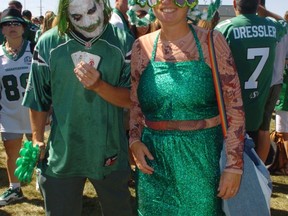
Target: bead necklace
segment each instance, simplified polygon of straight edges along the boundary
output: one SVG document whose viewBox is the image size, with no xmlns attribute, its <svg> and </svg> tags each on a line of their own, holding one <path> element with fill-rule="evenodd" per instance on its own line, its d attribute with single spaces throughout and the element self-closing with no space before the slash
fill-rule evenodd
<svg viewBox="0 0 288 216">
<path fill-rule="evenodd" d="M 5 43 L 5 46 L 7 51 L 11 56 L 12 54 L 13 59 L 17 59 L 18 55 L 21 50 L 24 43 L 24 40 L 22 40 L 22 43 L 16 48 L 14 48 L 10 47 L 8 42 Z"/>
</svg>

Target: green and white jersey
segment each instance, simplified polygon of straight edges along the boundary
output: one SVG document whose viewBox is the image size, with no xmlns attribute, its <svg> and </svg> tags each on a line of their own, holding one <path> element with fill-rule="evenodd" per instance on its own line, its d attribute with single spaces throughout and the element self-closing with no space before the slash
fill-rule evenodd
<svg viewBox="0 0 288 216">
<path fill-rule="evenodd" d="M 7 52 L 4 43 L 0 48 L 0 87 L 1 91 L 0 110 L 0 132 L 19 133 L 31 133 L 31 129 L 28 109 L 21 105 L 23 99 L 32 61 L 32 53 L 30 49 L 30 43 L 25 40 L 21 51 L 17 57 L 15 58 L 8 53 Z"/>
<path fill-rule="evenodd" d="M 71 55 L 79 51 L 99 56 L 100 60 L 97 69 L 101 74 L 101 79 L 115 87 L 123 87 L 130 88 L 130 61 L 133 38 L 123 30 L 108 24 L 101 35 L 91 40 L 88 44 L 73 32 L 59 37 L 57 28 L 53 28 L 41 36 L 35 48 L 30 76 L 23 104 L 26 106 L 38 111 L 48 111 L 53 104 L 53 109 L 51 130 L 48 145 L 49 150 L 48 165 L 45 174 L 56 177 L 69 177 L 76 176 L 89 177 L 95 179 L 101 179 L 113 170 L 125 169 L 129 169 L 127 149 L 128 144 L 123 125 L 123 109 L 115 106 L 104 100 L 94 92 L 84 88 L 77 78 L 74 72 L 74 64 Z"/>
<path fill-rule="evenodd" d="M 121 12 L 117 8 L 113 8 L 113 9 L 109 22 L 115 26 L 119 28 L 124 30 L 130 34 L 135 38 L 135 37 L 131 31 L 129 25 L 128 21 L 125 18 Z"/>
<path fill-rule="evenodd" d="M 239 15 L 231 19 L 226 20 L 218 24 L 215 29 L 221 32 L 228 42 L 234 58 L 240 80 L 246 120 L 246 131 L 257 131 L 262 121 L 265 104 L 268 96 L 272 77 L 276 43 L 278 42 L 285 33 L 286 29 L 283 26 L 283 22 L 277 22 L 267 18 L 259 17 L 255 14 L 243 15 Z"/>
</svg>

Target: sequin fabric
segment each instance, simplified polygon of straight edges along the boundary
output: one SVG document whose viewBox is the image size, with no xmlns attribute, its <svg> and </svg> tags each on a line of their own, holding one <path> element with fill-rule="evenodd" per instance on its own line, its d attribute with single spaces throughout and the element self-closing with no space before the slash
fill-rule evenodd
<svg viewBox="0 0 288 216">
<path fill-rule="evenodd" d="M 221 201 L 217 196 L 217 189 L 219 182 L 219 159 L 223 141 L 222 133 L 220 125 L 212 128 L 192 131 L 160 131 L 144 128 L 141 141 L 148 147 L 155 159 L 149 163 L 154 168 L 154 172 L 151 176 L 138 172 L 137 185 L 136 190 L 138 202 L 138 209 L 139 215 L 148 216 L 160 215 L 167 216 L 187 216 L 191 215 L 204 216 L 222 215 L 221 205 Z M 157 37 L 155 42 L 151 60 L 146 69 L 141 76 L 138 88 L 138 97 L 141 109 L 145 117 L 151 121 L 172 120 L 194 120 L 210 118 L 218 115 L 217 103 L 214 90 L 212 74 L 210 69 L 204 60 L 201 47 L 196 34 L 192 28 L 193 35 L 196 41 L 199 54 L 199 59 L 196 61 L 174 62 L 154 62 L 158 38 Z"/>
<path fill-rule="evenodd" d="M 245 130 L 245 119 L 240 84 L 235 65 L 230 49 L 224 37 L 220 32 L 214 31 L 214 43 L 219 71 L 220 75 L 223 94 L 227 117 L 229 125 L 227 135 L 225 139 L 226 147 L 227 159 L 225 171 L 228 172 L 241 174 L 243 165 L 242 155 L 243 153 L 243 145 Z M 143 113 L 139 103 L 137 89 L 138 91 L 139 81 L 144 73 L 147 66 L 152 58 L 153 46 L 156 38 L 159 33 L 159 29 L 158 31 L 145 35 L 135 41 L 132 51 L 131 66 L 131 98 L 132 102 L 130 112 L 130 136 L 129 140 L 130 146 L 141 139 L 142 133 L 145 126 L 146 117 Z M 191 31 L 185 36 L 175 41 L 166 41 L 159 38 L 157 45 L 157 51 L 154 58 L 156 62 L 184 62 L 201 59 L 197 46 Z M 210 66 L 210 61 L 207 42 L 207 30 L 193 25 L 199 39 L 201 46 L 206 64 Z M 195 84 L 192 79 L 191 85 L 185 84 L 188 92 Z M 198 89 L 197 92 L 207 90 L 204 88 L 210 86 L 203 84 L 203 89 Z M 192 73 L 202 73 L 198 70 L 194 72 L 191 70 Z M 145 84 L 148 88 L 150 82 Z M 196 109 L 198 107 L 194 105 Z"/>
<path fill-rule="evenodd" d="M 198 131 L 156 131 L 145 128 L 143 132 L 142 139 L 154 157 L 154 161 L 149 161 L 149 165 L 155 169 L 152 175 L 143 174 L 141 171 L 137 170 L 137 179 L 136 192 L 138 207 L 138 214 L 142 216 L 219 216 L 223 215 L 221 207 L 221 199 L 217 197 L 217 188 L 219 184 L 219 153 L 222 147 L 221 127 L 216 127 Z"/>
</svg>

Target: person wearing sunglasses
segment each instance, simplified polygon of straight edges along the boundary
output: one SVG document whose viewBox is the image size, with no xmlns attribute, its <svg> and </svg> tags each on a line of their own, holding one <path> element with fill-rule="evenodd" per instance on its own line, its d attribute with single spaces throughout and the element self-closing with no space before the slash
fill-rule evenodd
<svg viewBox="0 0 288 216">
<path fill-rule="evenodd" d="M 35 34 L 38 28 L 30 22 L 24 19 L 26 24 L 25 33 L 24 31 L 23 37 L 32 43 L 34 43 L 35 38 Z M 20 1 L 12 0 L 8 2 L 8 8 L 11 8 L 16 9 L 21 13 L 22 13 L 22 9 L 23 7 Z M 0 31 L 0 44 L 2 44 L 5 40 L 5 39 Z M 23 16 L 22 17 L 23 19 Z"/>
<path fill-rule="evenodd" d="M 16 168 L 16 160 L 19 156 L 19 151 L 22 145 L 23 135 L 26 134 L 26 139 L 31 139 L 31 129 L 28 109 L 21 105 L 29 74 L 32 58 L 32 50 L 29 42 L 22 37 L 25 30 L 26 24 L 19 11 L 15 9 L 7 9 L 3 11 L 0 26 L 3 34 L 6 40 L 0 47 L 0 57 L 1 61 L 0 70 L 0 80 L 1 98 L 0 103 L 1 107 L 0 114 L 1 119 L 0 124 L 1 135 L 7 156 L 7 171 L 9 183 L 9 188 L 0 197 L 0 206 L 6 205 L 13 201 L 18 200 L 23 198 L 23 194 L 21 189 L 19 180 L 13 175 Z"/>
<path fill-rule="evenodd" d="M 226 112 L 229 123 L 227 137 L 225 137 L 227 162 L 224 171 L 220 174 L 219 161 L 223 143 L 223 138 L 212 75 L 210 59 L 208 49 L 208 30 L 195 26 L 186 20 L 188 16 L 193 13 L 198 1 L 161 0 L 163 1 L 145 1 L 152 9 L 161 26 L 161 29 L 138 38 L 135 42 L 132 49 L 131 70 L 131 98 L 132 102 L 130 120 L 130 148 L 134 156 L 137 167 L 136 187 L 138 214 L 147 216 L 166 215 L 177 215 L 218 216 L 224 214 L 221 207 L 221 199 L 228 199 L 235 196 L 239 188 L 242 173 L 243 161 L 243 146 L 245 127 L 245 118 L 241 94 L 240 84 L 231 51 L 223 36 L 218 32 L 213 32 L 214 45 L 221 81 Z M 143 1 L 136 3 L 144 5 Z"/>
</svg>

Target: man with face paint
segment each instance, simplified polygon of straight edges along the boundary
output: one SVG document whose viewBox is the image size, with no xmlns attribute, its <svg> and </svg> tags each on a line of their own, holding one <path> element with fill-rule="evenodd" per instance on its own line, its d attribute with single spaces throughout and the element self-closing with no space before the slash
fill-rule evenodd
<svg viewBox="0 0 288 216">
<path fill-rule="evenodd" d="M 127 184 L 130 172 L 128 161 L 127 141 L 123 125 L 123 108 L 129 108 L 131 103 L 129 97 L 130 75 L 130 57 L 133 38 L 124 31 L 109 24 L 111 10 L 108 2 L 101 0 L 60 0 L 56 27 L 48 31 L 41 37 L 36 46 L 31 71 L 23 105 L 29 107 L 33 134 L 33 143 L 39 145 L 41 150 L 39 168 L 41 172 L 38 182 L 45 201 L 46 215 L 81 215 L 83 189 L 87 178 L 92 183 L 98 195 L 103 215 L 108 216 L 131 216 L 130 195 Z M 53 109 L 51 130 L 47 145 L 44 141 L 44 129 L 46 118 L 53 103 Z"/>
</svg>

